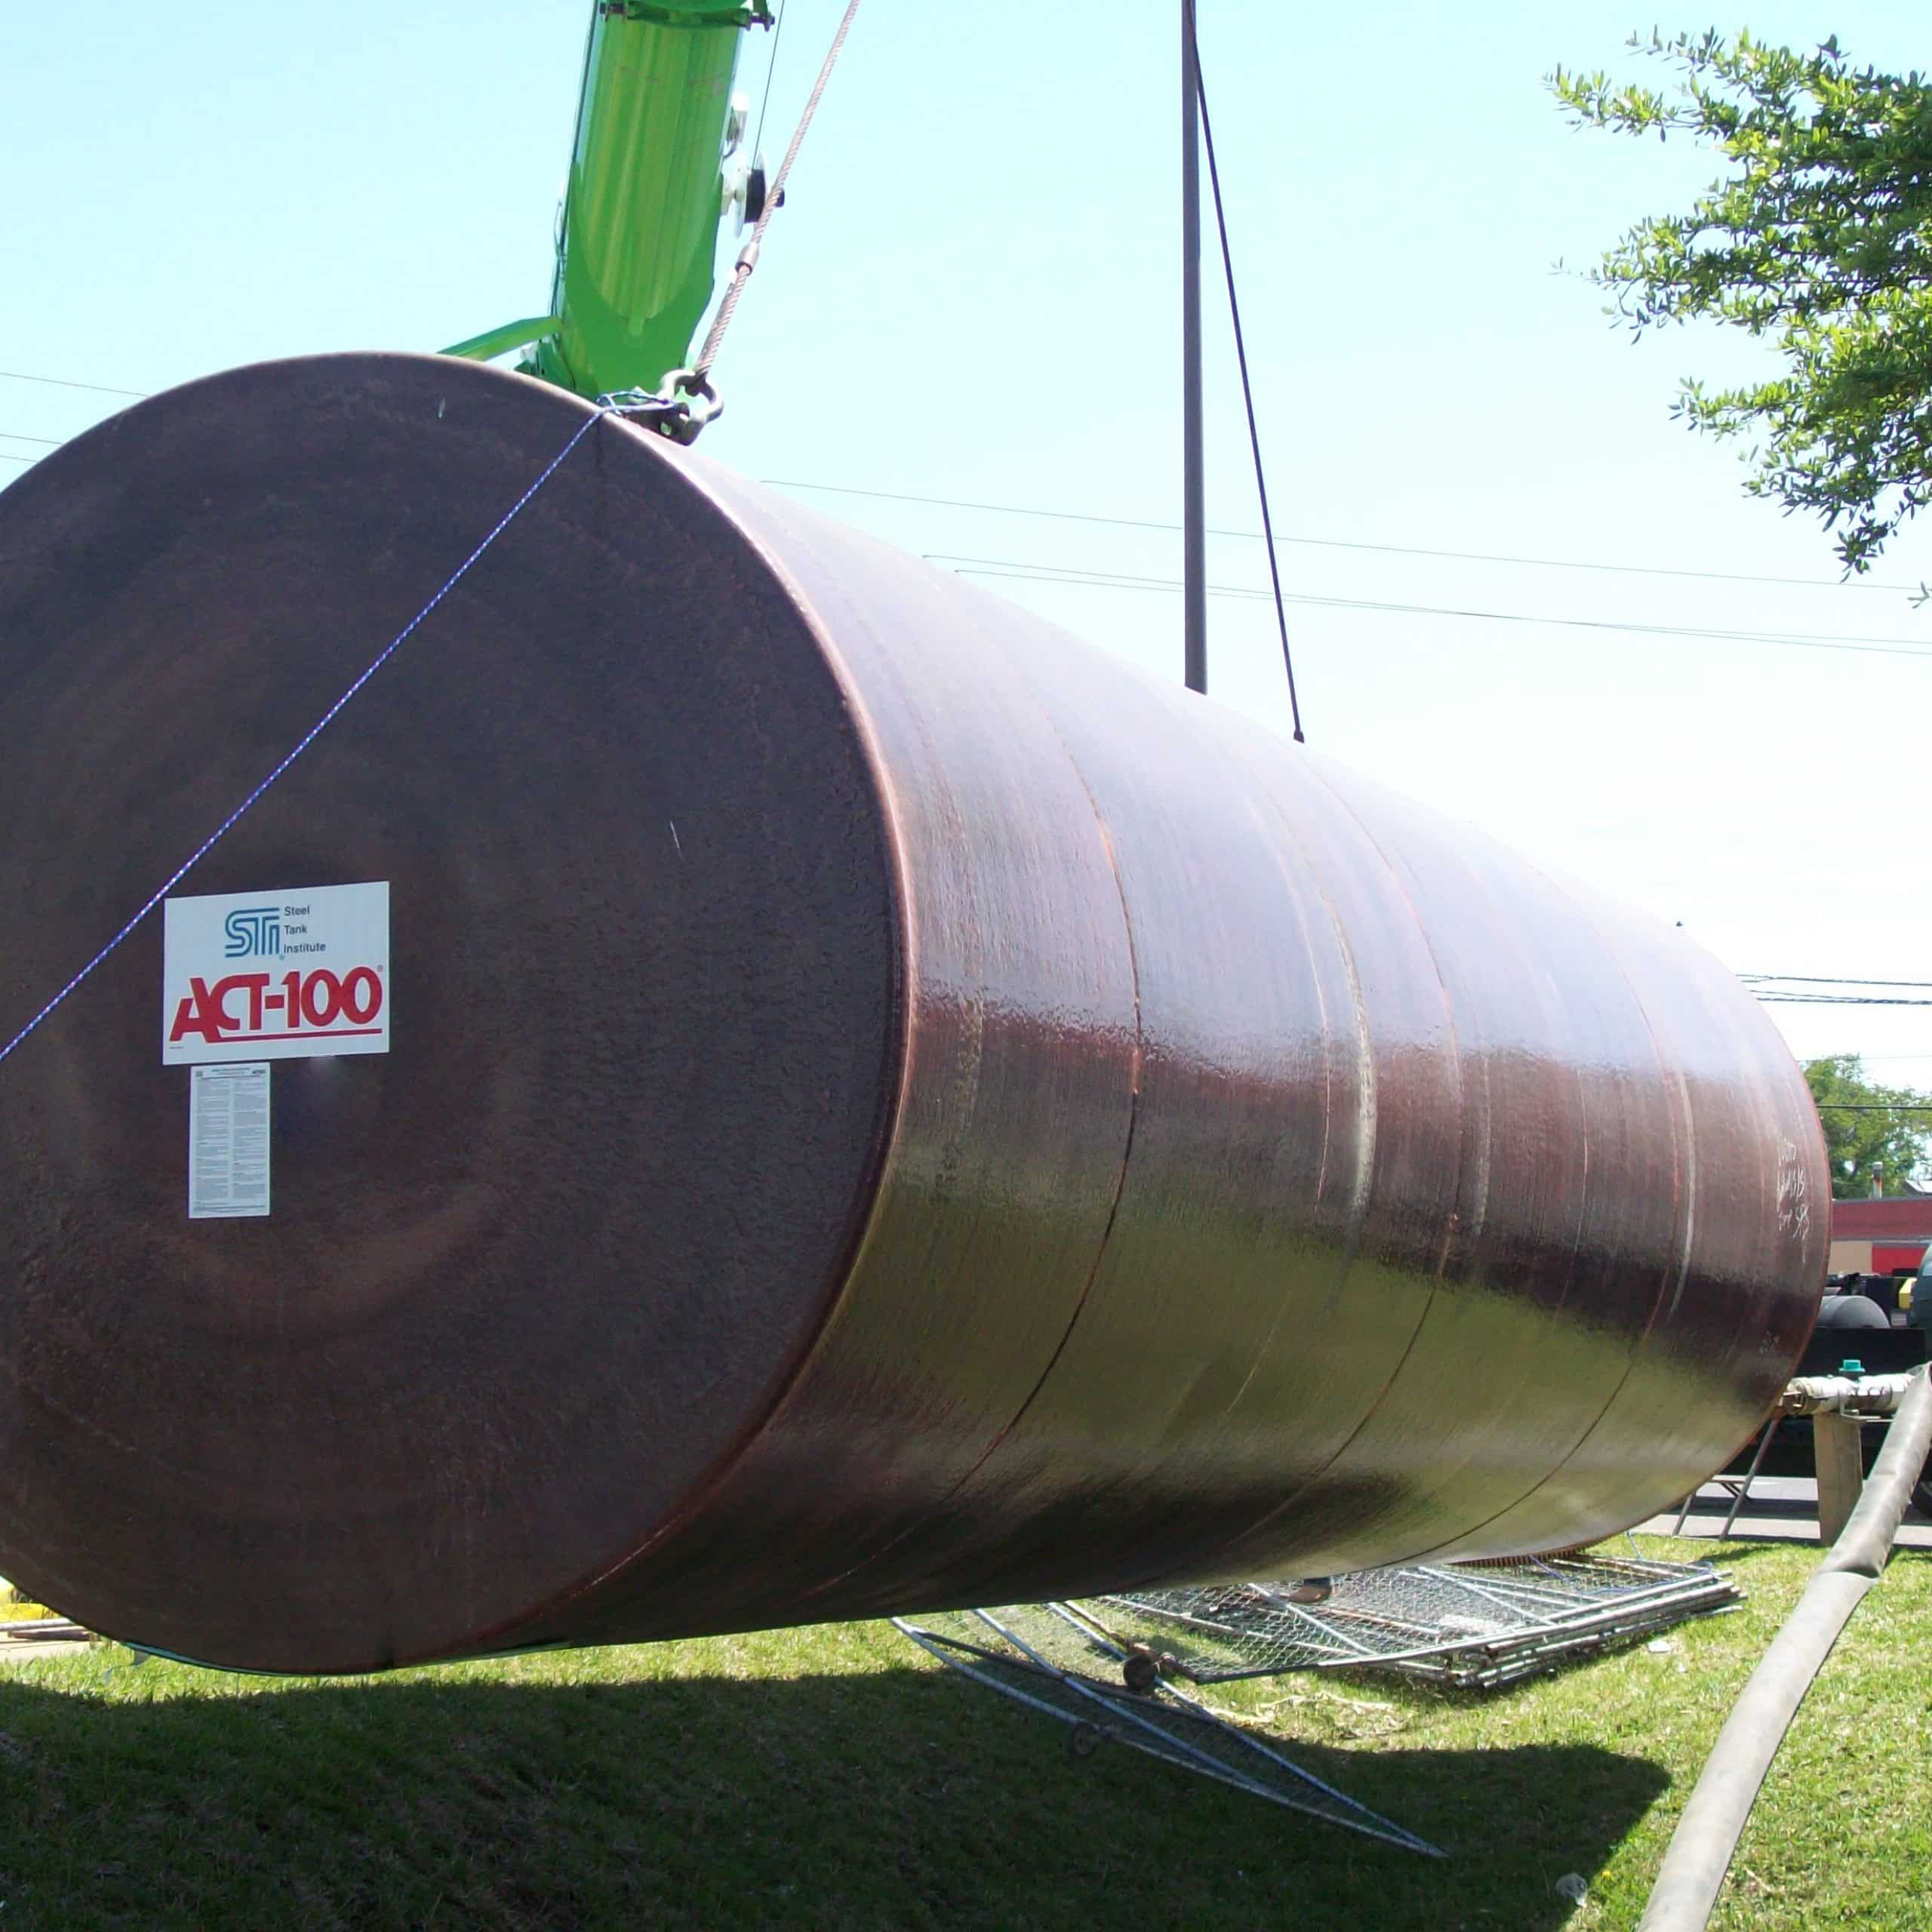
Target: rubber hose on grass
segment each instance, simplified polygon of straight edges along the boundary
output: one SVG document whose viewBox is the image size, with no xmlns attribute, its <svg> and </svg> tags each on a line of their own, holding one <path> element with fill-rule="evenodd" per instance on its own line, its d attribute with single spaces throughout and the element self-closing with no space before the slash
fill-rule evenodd
<svg viewBox="0 0 1932 1932">
<path fill-rule="evenodd" d="M 1903 1398 L 1860 1503 L 1744 1687 L 1704 1767 L 1669 1846 L 1638 1932 L 1697 1932 L 1709 1920 L 1748 1817 L 1789 1725 L 1854 1611 L 1881 1574 L 1932 1440 L 1932 1383 L 1921 1372 Z"/>
</svg>

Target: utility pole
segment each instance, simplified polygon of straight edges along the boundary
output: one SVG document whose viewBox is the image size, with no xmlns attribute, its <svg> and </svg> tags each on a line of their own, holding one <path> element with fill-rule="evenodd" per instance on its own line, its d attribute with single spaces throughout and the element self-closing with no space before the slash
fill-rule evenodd
<svg viewBox="0 0 1932 1932">
<path fill-rule="evenodd" d="M 1204 469 L 1203 424 L 1198 103 L 1199 94 L 1192 0 L 1181 0 L 1183 387 L 1183 398 L 1184 658 L 1186 683 L 1189 690 L 1204 694 L 1207 688 L 1206 595 L 1204 550 Z"/>
</svg>

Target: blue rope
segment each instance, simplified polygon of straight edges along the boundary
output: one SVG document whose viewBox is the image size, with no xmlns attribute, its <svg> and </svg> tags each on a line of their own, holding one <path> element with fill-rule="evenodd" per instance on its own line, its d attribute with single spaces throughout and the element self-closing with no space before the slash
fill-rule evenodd
<svg viewBox="0 0 1932 1932">
<path fill-rule="evenodd" d="M 625 401 L 601 398 L 597 408 L 462 564 L 388 645 L 374 657 L 287 754 L 116 933 L 3 1047 L 0 1047 L 0 1063 L 11 1055 L 119 948 L 191 870 L 197 865 L 296 761 L 460 583 L 605 414 L 622 411 Z"/>
</svg>

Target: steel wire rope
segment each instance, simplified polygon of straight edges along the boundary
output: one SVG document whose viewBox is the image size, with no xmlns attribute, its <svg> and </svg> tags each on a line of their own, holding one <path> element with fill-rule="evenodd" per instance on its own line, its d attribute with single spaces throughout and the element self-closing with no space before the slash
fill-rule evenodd
<svg viewBox="0 0 1932 1932">
<path fill-rule="evenodd" d="M 692 389 L 700 395 L 709 385 L 709 375 L 744 288 L 756 266 L 764 236 L 783 198 L 785 183 L 835 67 L 862 0 L 849 0 L 780 167 L 768 188 L 765 202 L 749 240 L 740 250 L 734 268 L 733 275 L 691 373 Z"/>
<path fill-rule="evenodd" d="M 281 759 L 91 958 L 0 1048 L 0 1063 L 4 1063 L 124 943 L 174 889 L 291 767 L 451 593 L 525 509 L 584 438 L 607 414 L 623 413 L 623 406 L 603 398 L 563 446 L 458 567 L 386 645 L 377 653 Z"/>
<path fill-rule="evenodd" d="M 751 158 L 755 166 L 761 154 L 764 127 L 766 121 L 785 19 L 790 9 L 791 0 L 780 0 L 768 51 L 767 70 L 758 119 L 753 136 Z"/>
<path fill-rule="evenodd" d="M 1305 743 L 1280 574 L 1278 550 L 1274 535 L 1230 242 L 1196 29 L 1196 14 L 1193 0 L 1183 0 L 1187 33 L 1217 228 L 1255 478 L 1291 706 L 1294 740 Z"/>
</svg>

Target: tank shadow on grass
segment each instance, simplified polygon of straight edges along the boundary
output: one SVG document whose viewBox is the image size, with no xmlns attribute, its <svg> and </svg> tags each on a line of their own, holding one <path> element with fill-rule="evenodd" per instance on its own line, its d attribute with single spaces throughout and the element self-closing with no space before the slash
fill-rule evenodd
<svg viewBox="0 0 1932 1932">
<path fill-rule="evenodd" d="M 1453 1898 L 1456 1922 L 1554 1928 L 1572 1909 L 1551 1887 L 1565 1872 L 1592 1876 L 1668 1782 L 1660 1766 L 1592 1747 L 1355 1752 L 1294 1744 L 1298 1762 L 1446 1847 L 1450 1862 L 1426 1861 L 1188 1776 L 1119 1746 L 1075 1761 L 1058 1727 L 934 1672 L 905 1666 L 841 1675 L 555 1681 L 404 1678 L 335 1684 L 119 1672 L 103 1696 L 100 1663 L 57 1684 L 51 1666 L 0 1679 L 0 1891 L 8 1927 L 337 1926 L 591 1927 L 640 1924 L 932 1926 L 1238 1923 L 1434 1927 Z"/>
</svg>

